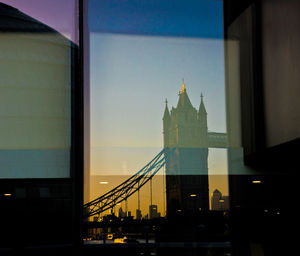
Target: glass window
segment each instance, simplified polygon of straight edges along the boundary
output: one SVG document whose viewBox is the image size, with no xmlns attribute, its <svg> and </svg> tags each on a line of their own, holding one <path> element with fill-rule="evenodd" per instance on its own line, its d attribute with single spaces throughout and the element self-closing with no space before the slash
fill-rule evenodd
<svg viewBox="0 0 300 256">
<path fill-rule="evenodd" d="M 0 8 L 1 21 L 0 34 L 0 45 L 1 49 L 0 64 L 1 73 L 0 94 L 0 178 L 63 178 L 70 177 L 71 118 L 71 92 L 74 85 L 74 53 L 76 48 L 77 36 L 75 10 L 75 1 L 71 0 L 63 1 L 63 5 L 60 1 L 41 1 L 32 0 L 28 1 L 2 1 Z"/>
<path fill-rule="evenodd" d="M 227 145 L 225 96 L 222 1 L 201 1 L 108 1 L 89 1 L 88 23 L 89 27 L 90 76 L 90 125 L 91 147 L 90 203 L 85 205 L 85 214 L 90 222 L 90 226 L 85 235 L 86 243 L 136 243 L 181 242 L 185 241 L 204 242 L 208 232 L 212 232 L 211 241 L 220 235 L 225 243 L 220 244 L 221 251 L 226 251 L 228 246 L 225 233 L 226 214 L 229 209 L 229 198 L 227 172 Z M 207 218 L 223 223 L 213 231 Z M 129 223 L 136 225 L 130 230 L 124 226 Z M 208 249 L 198 247 L 199 251 Z M 174 224 L 182 221 L 182 225 Z"/>
</svg>

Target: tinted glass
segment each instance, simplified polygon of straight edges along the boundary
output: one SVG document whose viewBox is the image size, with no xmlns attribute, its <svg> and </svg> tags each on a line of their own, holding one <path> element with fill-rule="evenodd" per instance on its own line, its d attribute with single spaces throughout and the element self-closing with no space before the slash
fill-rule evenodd
<svg viewBox="0 0 300 256">
<path fill-rule="evenodd" d="M 135 243 L 144 244 L 173 243 L 183 251 L 180 242 L 198 242 L 196 250 L 209 252 L 200 243 L 208 240 L 220 242 L 219 247 L 210 249 L 223 253 L 229 250 L 226 232 L 227 213 L 229 209 L 229 198 L 227 172 L 227 144 L 225 98 L 222 2 L 218 1 L 130 1 L 89 1 L 88 23 L 89 27 L 90 76 L 91 154 L 90 203 L 85 205 L 85 214 L 91 222 L 86 230 L 85 238 L 86 243 L 99 244 Z"/>
<path fill-rule="evenodd" d="M 0 36 L 1 57 L 0 66 L 1 72 L 0 95 L 0 178 L 57 178 L 70 177 L 71 118 L 71 92 L 75 81 L 72 72 L 77 39 L 77 34 L 75 18 L 75 1 L 63 1 L 63 5 L 60 1 L 31 1 L 2 1 L 0 8 L 1 21 Z"/>
</svg>

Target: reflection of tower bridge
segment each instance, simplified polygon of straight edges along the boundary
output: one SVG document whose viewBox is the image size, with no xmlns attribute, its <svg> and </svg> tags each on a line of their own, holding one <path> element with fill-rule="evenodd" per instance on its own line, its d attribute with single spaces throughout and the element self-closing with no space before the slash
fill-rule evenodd
<svg viewBox="0 0 300 256">
<path fill-rule="evenodd" d="M 153 176 L 164 166 L 166 166 L 166 179 L 167 213 L 171 214 L 178 210 L 183 211 L 189 211 L 195 209 L 208 210 L 209 206 L 208 167 L 208 148 L 227 148 L 227 137 L 225 133 L 209 132 L 207 128 L 207 113 L 204 105 L 202 93 L 200 106 L 198 111 L 193 107 L 187 94 L 184 82 L 179 93 L 179 98 L 177 106 L 169 111 L 166 100 L 166 106 L 163 118 L 164 144 L 164 149 L 160 152 L 147 164 L 142 169 L 125 181 L 110 191 L 94 200 L 84 205 L 84 217 L 87 218 L 101 213 L 113 208 L 118 204 L 126 200 L 133 194 L 140 191 L 143 185 L 152 180 Z"/>
<path fill-rule="evenodd" d="M 168 150 L 164 149 L 156 155 L 152 160 L 139 171 L 128 179 L 107 193 L 92 201 L 84 205 L 84 212 L 86 217 L 94 216 L 114 207 L 118 204 L 126 200 L 133 194 L 141 189 L 142 186 L 146 184 L 150 180 L 151 180 L 156 173 L 165 165 L 166 160 L 173 150 Z"/>
</svg>

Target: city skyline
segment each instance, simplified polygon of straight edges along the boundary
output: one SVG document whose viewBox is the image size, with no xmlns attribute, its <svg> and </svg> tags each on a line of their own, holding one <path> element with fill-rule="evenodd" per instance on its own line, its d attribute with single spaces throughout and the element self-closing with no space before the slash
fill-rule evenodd
<svg viewBox="0 0 300 256">
<path fill-rule="evenodd" d="M 106 193 L 129 178 L 131 176 L 125 175 L 96 175 L 98 176 L 92 175 L 91 178 L 91 199 L 94 199 Z M 165 192 L 163 189 L 165 185 L 165 181 L 163 181 L 164 176 L 158 174 L 153 177 L 153 181 L 152 185 L 153 193 L 152 197 L 153 204 L 157 205 L 160 213 L 164 216 L 166 209 L 166 203 Z M 140 190 L 140 199 L 141 203 L 140 207 L 143 217 L 149 210 L 148 208 L 151 203 L 150 192 L 150 184 L 149 182 Z M 130 210 L 133 216 L 136 216 L 136 209 L 138 209 L 138 196 L 135 192 L 128 200 L 128 210 Z M 214 175 L 213 178 L 209 175 L 209 182 L 212 183 L 212 179 L 214 179 L 213 183 L 214 182 L 219 179 L 219 183 L 221 184 L 228 180 L 226 175 Z M 119 207 L 125 208 L 125 201 L 115 207 L 115 212 L 117 212 Z M 228 195 L 228 190 L 227 186 L 221 190 L 226 192 L 221 194 L 225 195 L 224 196 Z M 210 188 L 210 198 L 213 192 L 215 187 Z M 106 211 L 103 215 L 108 214 L 110 211 Z M 210 201 L 210 209 L 211 207 L 211 199 Z"/>
<path fill-rule="evenodd" d="M 105 175 L 121 182 L 120 176 L 128 177 L 138 171 L 156 155 L 163 147 L 162 121 L 166 97 L 170 108 L 177 105 L 178 95 L 183 78 L 192 104 L 198 109 L 202 95 L 208 115 L 207 121 L 209 131 L 220 132 L 226 132 L 225 99 L 223 56 L 223 40 L 218 39 L 147 36 L 113 34 L 105 33 L 91 33 L 91 141 L 91 175 Z M 216 188 L 220 189 L 223 194 L 228 194 L 227 173 L 227 149 L 209 149 L 208 165 L 210 188 L 209 194 Z M 106 191 L 106 186 L 101 185 L 91 189 L 91 200 L 99 196 Z M 163 198 L 163 193 L 156 190 L 157 197 L 161 198 L 157 204 L 162 210 Z M 109 181 L 117 186 L 119 182 Z M 98 193 L 94 193 L 92 189 L 97 189 Z M 156 175 L 162 175 L 161 171 Z"/>
</svg>

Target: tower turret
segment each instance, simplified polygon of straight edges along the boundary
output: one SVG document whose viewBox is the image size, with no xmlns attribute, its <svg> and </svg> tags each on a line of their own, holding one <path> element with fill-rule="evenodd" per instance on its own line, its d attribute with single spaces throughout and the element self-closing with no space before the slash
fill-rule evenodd
<svg viewBox="0 0 300 256">
<path fill-rule="evenodd" d="M 198 113 L 198 118 L 200 129 L 200 139 L 202 146 L 206 146 L 207 142 L 207 134 L 208 130 L 207 123 L 207 114 L 204 103 L 203 99 L 203 95 L 201 92 L 201 100 Z"/>
<path fill-rule="evenodd" d="M 168 107 L 168 102 L 166 98 L 165 104 L 166 104 L 164 113 L 163 118 L 163 131 L 164 137 L 163 135 L 164 139 L 164 147 L 169 147 L 169 131 L 171 119 L 170 113 Z"/>
<path fill-rule="evenodd" d="M 203 95 L 201 92 L 201 100 L 198 113 L 198 119 L 199 119 L 201 124 L 207 128 L 207 114 L 205 106 L 203 100 Z"/>
</svg>

